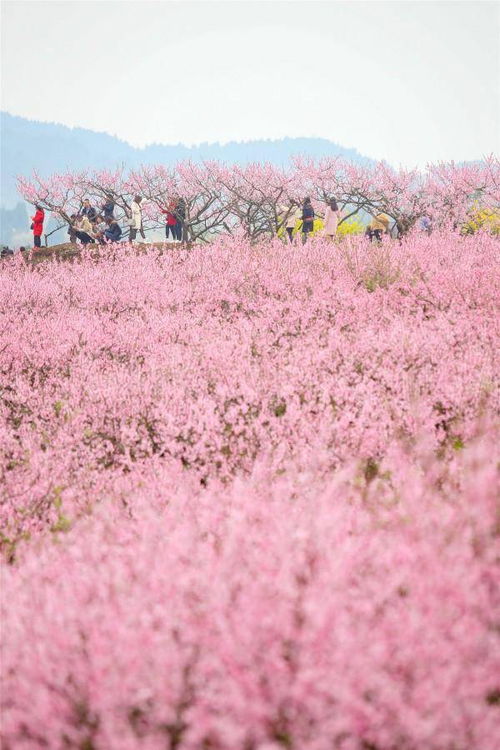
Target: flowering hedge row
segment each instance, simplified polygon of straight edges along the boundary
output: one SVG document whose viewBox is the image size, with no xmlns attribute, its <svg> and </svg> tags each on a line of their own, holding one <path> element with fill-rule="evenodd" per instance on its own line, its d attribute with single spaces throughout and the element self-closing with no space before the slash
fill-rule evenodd
<svg viewBox="0 0 500 750">
<path fill-rule="evenodd" d="M 355 164 L 340 157 L 328 157 L 318 160 L 295 158 L 288 168 L 281 168 L 268 163 L 229 166 L 218 162 L 194 163 L 187 161 L 170 168 L 163 165 L 144 165 L 134 170 L 121 169 L 57 174 L 44 178 L 37 175 L 18 177 L 18 191 L 26 200 L 41 206 L 64 224 L 69 223 L 71 214 L 80 210 L 85 198 L 98 207 L 111 200 L 115 206 L 115 216 L 120 219 L 130 216 L 132 200 L 137 193 L 142 196 L 142 218 L 145 231 L 164 226 L 166 208 L 180 196 L 184 199 L 183 221 L 184 239 L 206 241 L 217 235 L 226 234 L 257 240 L 272 236 L 284 228 L 293 208 L 310 195 L 318 216 L 322 217 L 331 198 L 335 197 L 344 213 L 339 226 L 344 227 L 351 217 L 385 213 L 390 217 L 393 234 L 403 235 L 416 226 L 424 216 L 433 228 L 460 227 L 469 232 L 477 230 L 479 216 L 486 214 L 498 220 L 496 208 L 500 205 L 500 160 L 492 154 L 481 161 L 468 164 L 440 163 L 428 165 L 425 170 L 394 168 L 383 162 L 366 165 Z M 493 231 L 496 225 L 493 219 L 480 225 Z"/>
</svg>

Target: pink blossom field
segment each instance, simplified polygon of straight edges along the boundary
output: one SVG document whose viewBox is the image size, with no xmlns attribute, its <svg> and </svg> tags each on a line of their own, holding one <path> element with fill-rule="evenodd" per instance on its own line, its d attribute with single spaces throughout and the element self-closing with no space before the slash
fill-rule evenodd
<svg viewBox="0 0 500 750">
<path fill-rule="evenodd" d="M 498 462 L 498 240 L 486 233 L 467 236 L 440 230 L 374 245 L 354 236 L 336 246 L 318 238 L 296 248 L 272 239 L 256 245 L 229 236 L 193 250 L 139 250 L 129 246 L 83 251 L 80 261 L 29 263 L 18 254 L 0 264 L 0 386 L 2 575 L 2 748 L 16 750 L 496 750 L 500 740 L 500 638 Z"/>
</svg>

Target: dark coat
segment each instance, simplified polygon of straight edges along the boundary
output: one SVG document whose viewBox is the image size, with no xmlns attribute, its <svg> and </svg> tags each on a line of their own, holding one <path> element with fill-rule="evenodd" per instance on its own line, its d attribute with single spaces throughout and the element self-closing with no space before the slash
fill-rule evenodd
<svg viewBox="0 0 500 750">
<path fill-rule="evenodd" d="M 84 207 L 81 212 L 82 217 L 83 216 L 87 216 L 90 222 L 91 221 L 96 218 L 97 214 L 96 209 L 91 206 L 87 207 L 89 208 Z"/>
<path fill-rule="evenodd" d="M 314 210 L 311 204 L 307 204 L 303 206 L 302 215 L 303 229 L 310 231 L 313 229 L 313 225 L 315 214 Z"/>
<path fill-rule="evenodd" d="M 106 228 L 104 234 L 107 240 L 111 242 L 118 242 L 121 238 L 122 232 L 120 227 L 118 223 L 114 221 Z"/>
<path fill-rule="evenodd" d="M 101 209 L 103 213 L 104 218 L 113 218 L 114 209 L 115 205 L 113 201 L 108 201 L 102 205 Z"/>
<path fill-rule="evenodd" d="M 184 222 L 186 215 L 186 205 L 184 200 L 180 199 L 177 204 L 174 211 L 174 215 L 176 216 L 178 222 L 182 224 Z"/>
</svg>

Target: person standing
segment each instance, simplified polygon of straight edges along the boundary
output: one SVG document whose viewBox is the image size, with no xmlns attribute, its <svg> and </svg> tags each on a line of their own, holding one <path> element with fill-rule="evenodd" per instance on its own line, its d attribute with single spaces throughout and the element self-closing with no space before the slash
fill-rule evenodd
<svg viewBox="0 0 500 750">
<path fill-rule="evenodd" d="M 141 206 L 142 198 L 140 195 L 136 195 L 133 200 L 131 206 L 131 218 L 129 238 L 131 243 L 135 239 L 138 231 L 142 233 L 142 213 Z"/>
<path fill-rule="evenodd" d="M 331 198 L 326 210 L 324 220 L 324 235 L 331 240 L 333 240 L 336 234 L 339 222 L 342 215 L 335 198 Z"/>
<path fill-rule="evenodd" d="M 32 217 L 32 221 L 31 228 L 33 232 L 34 238 L 34 247 L 41 247 L 41 237 L 43 229 L 44 217 L 44 211 L 41 206 L 37 204 L 35 207 L 36 211 L 34 216 Z"/>
<path fill-rule="evenodd" d="M 293 233 L 297 223 L 300 218 L 295 202 L 291 201 L 289 205 L 284 205 L 281 209 L 281 224 L 285 229 L 290 243 L 293 243 Z"/>
<path fill-rule="evenodd" d="M 425 215 L 421 217 L 420 222 L 420 231 L 424 232 L 429 235 L 432 233 L 432 223 L 430 217 L 426 215 Z"/>
<path fill-rule="evenodd" d="M 180 243 L 183 239 L 186 214 L 186 203 L 183 198 L 179 198 L 176 205 L 174 213 L 176 220 L 175 228 L 176 238 Z"/>
<path fill-rule="evenodd" d="M 161 209 L 161 212 L 166 215 L 165 232 L 166 238 L 168 241 L 170 233 L 172 235 L 172 239 L 175 240 L 177 236 L 176 226 L 177 222 L 175 213 L 176 207 L 176 203 L 171 200 L 166 209 Z"/>
<path fill-rule="evenodd" d="M 302 221 L 302 237 L 303 245 L 307 240 L 308 234 L 312 232 L 314 227 L 314 223 L 315 213 L 310 198 L 306 197 L 303 204 L 301 217 Z"/>
</svg>

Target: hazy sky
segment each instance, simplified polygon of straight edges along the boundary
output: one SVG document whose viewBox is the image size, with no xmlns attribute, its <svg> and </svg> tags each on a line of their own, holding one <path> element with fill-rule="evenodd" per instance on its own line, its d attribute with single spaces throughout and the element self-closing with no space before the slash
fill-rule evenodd
<svg viewBox="0 0 500 750">
<path fill-rule="evenodd" d="M 141 147 L 152 142 L 193 144 L 203 142 L 320 135 L 368 155 L 409 166 L 439 159 L 473 159 L 500 148 L 500 4 L 496 2 L 312 2 L 236 2 L 153 2 L 139 1 L 63 2 L 18 0 L 2 2 L 2 109 L 26 117 L 108 132 Z"/>
</svg>

